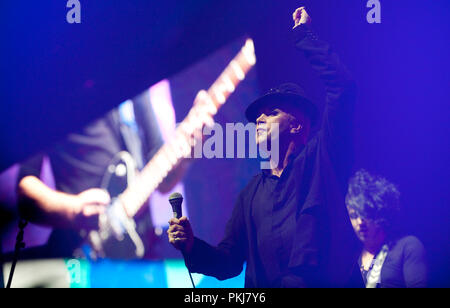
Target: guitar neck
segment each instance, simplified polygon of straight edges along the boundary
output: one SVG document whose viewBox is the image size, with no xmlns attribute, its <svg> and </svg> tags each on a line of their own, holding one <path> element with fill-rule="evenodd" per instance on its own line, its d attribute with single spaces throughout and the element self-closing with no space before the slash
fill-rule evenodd
<svg viewBox="0 0 450 308">
<path fill-rule="evenodd" d="M 135 216 L 143 206 L 148 198 L 153 193 L 172 170 L 177 167 L 182 160 L 190 155 L 193 146 L 192 141 L 196 139 L 194 133 L 208 123 L 235 90 L 238 85 L 245 77 L 250 69 L 255 65 L 256 61 L 253 42 L 251 39 L 247 39 L 245 44 L 240 51 L 224 70 L 208 90 L 206 98 L 199 103 L 195 103 L 186 117 L 178 126 L 175 132 L 174 137 L 163 145 L 124 192 L 119 197 L 129 217 Z"/>
</svg>

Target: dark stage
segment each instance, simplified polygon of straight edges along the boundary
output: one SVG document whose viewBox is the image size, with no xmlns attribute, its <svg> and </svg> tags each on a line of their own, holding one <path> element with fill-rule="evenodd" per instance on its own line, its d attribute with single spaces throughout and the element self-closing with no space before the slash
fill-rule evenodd
<svg viewBox="0 0 450 308">
<path fill-rule="evenodd" d="M 247 106 L 271 88 L 287 82 L 301 85 L 322 114 L 326 113 L 332 91 L 334 51 L 350 73 L 356 85 L 354 111 L 336 125 L 338 130 L 352 123 L 349 141 L 353 152 L 337 170 L 348 168 L 348 176 L 361 169 L 386 178 L 399 189 L 401 209 L 396 225 L 404 234 L 413 235 L 423 243 L 428 267 L 428 287 L 450 287 L 450 196 L 449 192 L 450 156 L 450 74 L 450 4 L 448 0 L 421 1 L 411 0 L 384 1 L 338 0 L 233 1 L 215 0 L 152 1 L 124 0 L 34 1 L 5 0 L 0 4 L 1 36 L 0 206 L 1 239 L 4 262 L 2 277 L 7 284 L 18 228 L 19 213 L 38 217 L 24 229 L 26 249 L 22 250 L 16 270 L 17 287 L 125 287 L 190 288 L 191 282 L 181 254 L 167 239 L 168 221 L 174 215 L 167 198 L 174 190 L 183 193 L 183 213 L 189 217 L 195 236 L 215 246 L 228 232 L 227 225 L 241 192 L 261 170 L 259 157 L 238 154 L 239 140 L 227 139 L 227 123 L 248 123 L 245 114 Z M 82 245 L 73 256 L 66 252 L 69 241 L 64 235 L 41 254 L 32 250 L 44 247 L 54 230 L 67 228 L 70 223 L 54 218 L 57 206 L 37 214 L 26 207 L 19 207 L 24 191 L 19 189 L 23 166 L 45 184 L 45 189 L 78 195 L 90 188 L 99 187 L 87 175 L 99 176 L 106 168 L 108 155 L 116 155 L 120 146 L 108 144 L 107 121 L 100 120 L 102 129 L 87 129 L 90 139 L 70 139 L 69 134 L 78 134 L 100 119 L 113 118 L 113 109 L 120 118 L 117 131 L 135 160 L 132 148 L 142 146 L 140 182 L 127 194 L 117 194 L 122 202 L 140 203 L 137 212 L 125 207 L 125 214 L 136 217 L 136 229 L 144 240 L 145 257 L 123 257 L 122 253 L 138 250 L 140 244 L 132 239 L 117 258 L 89 258 L 91 251 Z M 199 141 L 204 144 L 202 155 L 184 160 L 181 155 L 191 152 L 178 137 L 194 126 L 207 123 L 202 114 L 207 109 L 191 110 L 195 103 L 214 109 L 215 129 Z M 198 288 L 243 288 L 253 268 L 248 255 L 242 269 L 232 279 L 216 279 L 207 274 L 192 274 Z M 296 46 L 293 12 L 303 5 L 311 17 L 312 46 L 302 55 Z M 316 58 L 307 56 L 322 50 L 314 35 L 332 46 Z M 62 146 L 68 139 L 88 146 L 86 150 Z M 78 159 L 78 153 L 90 163 L 95 159 L 101 161 L 102 171 Z M 198 98 L 199 91 L 207 89 L 215 104 Z M 250 132 L 243 152 L 251 151 L 255 132 Z M 331 144 L 339 151 L 347 147 L 344 140 L 337 138 Z M 37 170 L 28 163 L 38 156 L 43 157 Z M 156 155 L 168 143 L 165 160 Z M 306 175 L 322 172 L 320 168 L 306 169 Z M 142 169 L 149 161 L 153 162 L 145 176 Z M 310 130 L 311 135 L 320 131 L 320 125 Z M 350 220 L 345 216 L 343 225 L 350 227 Z M 345 195 L 349 177 L 341 188 Z M 344 194 L 339 201 L 345 211 Z M 250 212 L 254 220 L 261 214 Z M 278 240 L 284 244 L 283 230 Z M 118 175 L 121 171 L 117 168 L 110 172 Z M 320 62 L 328 55 L 331 62 Z M 333 227 L 319 229 L 325 233 Z M 326 184 L 330 178 L 320 177 Z M 86 233 L 82 227 L 76 233 Z M 286 253 L 278 250 L 277 257 Z M 304 212 L 295 212 L 296 218 Z M 327 117 L 321 123 L 326 126 Z"/>
</svg>

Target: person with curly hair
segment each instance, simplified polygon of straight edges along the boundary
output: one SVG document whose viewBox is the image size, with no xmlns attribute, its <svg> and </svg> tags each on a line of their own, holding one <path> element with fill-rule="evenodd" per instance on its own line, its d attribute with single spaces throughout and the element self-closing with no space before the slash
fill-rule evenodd
<svg viewBox="0 0 450 308">
<path fill-rule="evenodd" d="M 358 262 L 363 279 L 367 288 L 414 288 L 427 287 L 427 267 L 424 247 L 418 238 L 411 236 L 400 236 L 398 225 L 400 217 L 400 193 L 396 186 L 383 177 L 372 175 L 362 168 L 350 180 L 348 191 L 345 200 L 351 222 L 357 236 L 363 244 L 362 252 Z"/>
</svg>

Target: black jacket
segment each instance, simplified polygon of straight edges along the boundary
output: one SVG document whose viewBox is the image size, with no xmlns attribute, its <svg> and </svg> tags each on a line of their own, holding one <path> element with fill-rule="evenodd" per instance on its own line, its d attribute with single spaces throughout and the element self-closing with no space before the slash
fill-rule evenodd
<svg viewBox="0 0 450 308">
<path fill-rule="evenodd" d="M 240 194 L 235 205 L 231 218 L 228 222 L 223 239 L 216 248 L 195 237 L 193 249 L 186 259 L 186 264 L 191 271 L 213 276 L 219 279 L 226 279 L 238 275 L 246 262 L 245 287 L 345 286 L 357 259 L 358 245 L 349 221 L 344 202 L 344 196 L 351 169 L 351 134 L 353 113 L 355 98 L 355 85 L 347 71 L 327 43 L 320 41 L 310 28 L 303 26 L 295 28 L 296 46 L 306 57 L 325 85 L 326 91 L 326 103 L 320 128 L 307 144 L 288 165 L 280 179 L 282 185 L 275 195 L 271 220 L 272 224 L 267 228 L 267 241 L 256 241 L 251 212 L 254 197 L 263 178 L 263 174 L 256 175 Z M 280 254 L 288 254 L 288 262 L 281 262 Z"/>
</svg>

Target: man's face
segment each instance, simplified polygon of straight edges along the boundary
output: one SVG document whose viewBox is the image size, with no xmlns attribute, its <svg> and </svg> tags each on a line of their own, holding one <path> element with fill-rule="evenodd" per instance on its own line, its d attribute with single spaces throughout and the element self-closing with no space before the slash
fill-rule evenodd
<svg viewBox="0 0 450 308">
<path fill-rule="evenodd" d="M 355 210 L 351 208 L 347 208 L 352 225 L 355 232 L 357 236 L 361 241 L 361 242 L 366 243 L 367 241 L 371 241 L 377 237 L 379 233 L 382 229 L 379 225 L 372 220 L 361 217 Z"/>
<path fill-rule="evenodd" d="M 256 121 L 256 143 L 259 145 L 265 142 L 269 142 L 275 138 L 280 138 L 280 139 L 289 134 L 292 124 L 295 119 L 292 115 L 278 108 L 266 108 L 261 111 L 260 115 Z M 279 134 L 274 130 L 278 129 L 278 133 Z"/>
</svg>

